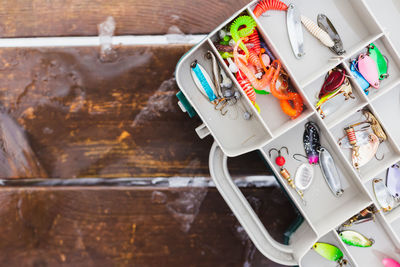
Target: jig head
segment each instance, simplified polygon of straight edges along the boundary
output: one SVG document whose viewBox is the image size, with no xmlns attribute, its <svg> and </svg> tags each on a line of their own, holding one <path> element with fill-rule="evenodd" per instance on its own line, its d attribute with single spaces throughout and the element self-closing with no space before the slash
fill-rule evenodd
<svg viewBox="0 0 400 267">
<path fill-rule="evenodd" d="M 290 4 L 287 9 L 287 27 L 290 43 L 295 56 L 298 59 L 305 55 L 304 48 L 304 40 L 302 28 L 301 23 L 301 15 L 299 10 L 294 4 Z"/>
<path fill-rule="evenodd" d="M 327 149 L 323 147 L 320 147 L 319 152 L 319 161 L 323 176 L 333 194 L 337 197 L 340 197 L 343 193 L 344 191 L 341 184 L 339 172 L 338 172 L 333 158 Z"/>
<path fill-rule="evenodd" d="M 333 41 L 334 42 L 334 46 L 329 48 L 333 51 L 333 52 L 340 56 L 341 55 L 343 55 L 346 51 L 344 50 L 343 43 L 337 31 L 327 16 L 323 14 L 318 14 L 317 19 L 318 26 L 328 34 Z"/>
<path fill-rule="evenodd" d="M 269 153 L 269 157 L 272 158 L 272 152 L 275 151 L 279 154 L 278 155 L 275 159 L 275 163 L 279 166 L 281 175 L 287 182 L 297 193 L 302 199 L 303 201 L 304 206 L 306 203 L 303 198 L 304 196 L 303 192 L 297 188 L 296 187 L 292 178 L 289 172 L 284 166 L 286 162 L 285 158 L 282 156 L 282 152 L 284 149 L 289 156 L 289 152 L 287 147 L 281 147 L 279 150 L 275 148 L 271 148 L 268 153 Z"/>
<path fill-rule="evenodd" d="M 320 144 L 319 129 L 317 125 L 313 122 L 309 121 L 311 122 L 306 123 L 305 126 L 305 130 L 303 134 L 303 143 L 306 154 L 310 164 L 317 164 L 319 161 L 319 152 L 318 152 L 321 146 Z"/>
</svg>

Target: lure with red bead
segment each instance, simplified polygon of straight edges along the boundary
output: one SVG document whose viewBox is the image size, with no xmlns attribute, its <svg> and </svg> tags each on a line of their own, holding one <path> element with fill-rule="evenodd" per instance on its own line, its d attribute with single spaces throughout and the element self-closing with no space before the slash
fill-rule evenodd
<svg viewBox="0 0 400 267">
<path fill-rule="evenodd" d="M 285 164 L 285 158 L 281 156 L 277 156 L 279 157 L 276 157 L 275 161 L 278 166 L 281 167 Z"/>
</svg>

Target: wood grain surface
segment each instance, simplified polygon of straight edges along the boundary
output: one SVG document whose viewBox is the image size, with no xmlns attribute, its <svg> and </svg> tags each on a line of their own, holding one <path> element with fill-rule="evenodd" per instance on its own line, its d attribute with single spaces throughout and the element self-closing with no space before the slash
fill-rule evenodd
<svg viewBox="0 0 400 267">
<path fill-rule="evenodd" d="M 159 34 L 183 32 L 187 34 L 208 33 L 238 10 L 251 1 L 247 0 L 224 1 L 200 0 L 164 0 L 160 1 L 152 0 L 127 0 L 123 1 L 113 0 L 102 1 L 98 0 L 54 0 L 50 1 L 36 0 L 20 0 L 14 1 L 0 0 L 0 37 L 61 36 L 92 36 L 98 34 L 97 25 L 103 21 L 109 16 L 113 16 L 116 22 L 116 35 L 141 34 Z"/>
<path fill-rule="evenodd" d="M 95 177 L 132 177 L 209 176 L 208 155 L 213 139 L 200 140 L 194 130 L 202 122 L 197 118 L 191 119 L 179 109 L 175 95 L 178 90 L 173 74 L 175 66 L 180 58 L 190 47 L 181 45 L 141 47 L 143 46 L 120 47 L 116 49 L 116 56 L 108 62 L 102 62 L 99 58 L 99 47 L 28 49 L 30 48 L 9 48 L 0 50 L 0 102 L 5 112 L 19 123 L 26 131 L 31 147 L 48 176 L 54 178 Z M 234 174 L 264 174 L 269 172 L 255 154 L 232 160 L 230 168 Z M 0 173 L 0 177 L 10 177 L 4 173 Z"/>
<path fill-rule="evenodd" d="M 281 266 L 271 262 L 258 253 L 216 190 L 204 188 L 169 189 L 151 188 L 144 189 L 132 188 L 55 188 L 51 190 L 38 188 L 33 189 L 29 188 L 3 188 L 0 192 L 0 234 L 0 266 L 251 266 Z M 274 238 L 281 241 L 283 233 L 294 218 L 293 209 L 278 187 L 272 187 L 261 189 L 244 188 L 244 193 L 259 215 L 266 227 L 272 231 Z"/>
</svg>

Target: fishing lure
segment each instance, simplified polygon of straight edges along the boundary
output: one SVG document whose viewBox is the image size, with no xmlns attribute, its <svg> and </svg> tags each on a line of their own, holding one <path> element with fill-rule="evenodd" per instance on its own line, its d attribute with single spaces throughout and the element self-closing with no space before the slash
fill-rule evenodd
<svg viewBox="0 0 400 267">
<path fill-rule="evenodd" d="M 260 41 L 260 43 L 261 47 L 265 50 L 264 52 L 268 55 L 271 61 L 277 60 L 276 59 L 276 58 L 265 43 L 262 41 Z"/>
<path fill-rule="evenodd" d="M 290 4 L 288 7 L 287 12 L 287 27 L 290 43 L 295 56 L 298 59 L 305 55 L 304 48 L 304 40 L 302 28 L 301 23 L 301 15 L 299 9 L 294 4 Z"/>
<path fill-rule="evenodd" d="M 304 191 L 309 188 L 313 180 L 314 174 L 314 170 L 312 166 L 310 164 L 302 163 L 297 169 L 295 175 L 294 181 L 295 185 L 299 190 Z"/>
<path fill-rule="evenodd" d="M 316 110 L 320 113 L 321 117 L 324 119 L 327 114 L 327 113 L 323 111 L 327 108 L 322 108 L 323 105 L 327 103 L 327 101 L 332 99 L 337 96 L 341 94 L 345 97 L 344 99 L 345 101 L 349 99 L 350 98 L 354 99 L 355 98 L 353 95 L 352 91 L 352 87 L 347 77 L 345 79 L 342 85 L 334 91 L 331 92 L 325 95 L 319 100 L 315 106 Z"/>
<path fill-rule="evenodd" d="M 375 179 L 372 181 L 374 194 L 376 199 L 378 203 L 385 212 L 389 211 L 393 208 L 395 204 L 395 200 L 388 188 L 385 185 L 382 179 Z"/>
<path fill-rule="evenodd" d="M 323 30 L 309 18 L 303 15 L 301 15 L 301 21 L 305 27 L 314 37 L 318 39 L 321 43 L 330 48 L 334 47 L 335 43 L 334 42 L 328 34 L 328 33 Z"/>
<path fill-rule="evenodd" d="M 253 18 L 249 16 L 239 16 L 239 17 L 235 19 L 233 23 L 231 24 L 230 31 L 232 38 L 237 43 L 239 39 L 243 37 L 247 37 L 253 33 L 257 25 Z M 245 45 L 246 44 L 240 43 L 240 47 L 245 53 L 247 55 L 250 53 Z M 241 27 L 246 26 L 243 28 Z"/>
<path fill-rule="evenodd" d="M 309 121 L 311 122 L 306 123 L 305 126 L 305 130 L 303 134 L 303 143 L 306 154 L 310 164 L 317 164 L 319 161 L 319 152 L 321 145 L 320 143 L 319 130 L 318 126 L 313 122 Z"/>
<path fill-rule="evenodd" d="M 375 134 L 379 139 L 380 143 L 381 143 L 387 140 L 387 138 L 386 134 L 381 125 L 376 118 L 372 113 L 365 109 L 362 111 L 364 116 L 365 116 L 368 123 L 370 124 L 371 128 Z"/>
<path fill-rule="evenodd" d="M 370 247 L 373 245 L 374 241 L 373 239 L 369 239 L 363 235 L 355 231 L 351 230 L 344 230 L 346 231 L 341 231 L 339 234 L 340 237 L 343 242 L 348 245 L 358 247 Z"/>
<path fill-rule="evenodd" d="M 196 60 L 194 61 L 193 61 L 190 67 L 191 67 L 191 74 L 194 81 L 196 85 L 199 89 L 202 94 L 209 99 L 210 102 L 214 102 L 217 98 L 216 93 L 216 89 L 213 82 L 208 74 L 202 66 Z"/>
<path fill-rule="evenodd" d="M 352 140 L 353 144 L 360 146 L 368 144 L 370 138 L 369 137 L 369 133 L 366 131 L 355 131 L 354 132 L 354 128 L 351 128 L 350 131 L 350 137 Z M 353 147 L 349 140 L 349 138 L 347 135 L 340 139 L 338 143 L 341 148 L 343 148 L 352 149 Z"/>
<path fill-rule="evenodd" d="M 382 54 L 375 44 L 371 43 L 368 47 L 368 53 L 371 58 L 376 62 L 378 69 L 379 75 L 379 79 L 382 80 L 388 77 L 389 76 L 388 71 L 388 62 L 387 58 L 383 55 Z"/>
<path fill-rule="evenodd" d="M 360 54 L 357 61 L 358 70 L 363 77 L 368 81 L 371 86 L 377 89 L 378 89 L 380 85 L 378 68 L 375 62 L 371 57 L 366 54 Z"/>
<path fill-rule="evenodd" d="M 338 172 L 334 161 L 333 158 L 327 149 L 323 147 L 320 147 L 319 152 L 319 161 L 323 176 L 329 187 L 334 195 L 338 197 L 342 195 L 344 191 L 341 184 L 340 177 Z"/>
<path fill-rule="evenodd" d="M 256 108 L 259 113 L 260 111 L 258 104 L 257 106 L 256 99 L 256 94 L 253 87 L 251 85 L 249 81 L 240 70 L 236 74 L 236 78 L 241 87 L 249 99 Z"/>
<path fill-rule="evenodd" d="M 344 50 L 342 41 L 337 31 L 327 16 L 323 14 L 318 14 L 317 19 L 318 26 L 330 36 L 334 43 L 334 46 L 329 48 L 333 51 L 333 52 L 340 56 L 341 55 L 343 55 L 346 51 Z"/>
<path fill-rule="evenodd" d="M 378 138 L 375 134 L 371 133 L 369 135 L 369 143 L 361 146 L 356 150 L 353 149 L 352 158 L 352 162 L 354 167 L 357 169 L 362 166 L 363 166 L 369 162 L 375 155 L 378 149 L 379 145 L 379 140 Z"/>
<path fill-rule="evenodd" d="M 279 154 L 278 155 L 275 159 L 275 163 L 279 166 L 281 175 L 287 182 L 297 193 L 302 199 L 304 204 L 306 204 L 305 200 L 303 199 L 304 195 L 303 192 L 296 187 L 292 178 L 289 172 L 284 166 L 286 162 L 285 158 L 282 155 L 282 150 L 286 150 L 286 153 L 289 154 L 287 147 L 282 147 L 278 150 L 275 148 L 270 149 L 269 152 L 269 156 L 271 159 L 272 155 L 271 151 L 275 151 Z"/>
<path fill-rule="evenodd" d="M 333 261 L 338 262 L 339 266 L 343 266 L 347 264 L 347 260 L 343 259 L 343 252 L 338 248 L 337 247 L 327 243 L 322 243 L 318 242 L 313 245 L 313 250 L 326 259 L 330 261 Z"/>
<path fill-rule="evenodd" d="M 386 258 L 382 260 L 382 264 L 386 267 L 400 267 L 400 263 L 394 260 L 395 259 L 388 258 Z"/>
<path fill-rule="evenodd" d="M 366 208 L 342 224 L 341 227 L 349 227 L 353 225 L 354 224 L 359 224 L 373 220 L 375 220 L 375 214 L 377 211 L 374 205 L 372 205 L 367 208 Z"/>
<path fill-rule="evenodd" d="M 220 98 L 222 97 L 222 93 L 220 83 L 221 85 L 221 80 L 220 69 L 215 56 L 214 55 L 211 51 L 207 51 L 206 54 L 206 58 L 211 60 L 212 62 L 214 86 L 216 89 L 217 97 Z"/>
<path fill-rule="evenodd" d="M 345 79 L 345 72 L 343 69 L 339 68 L 334 68 L 336 69 L 333 69 L 328 73 L 322 86 L 318 97 L 320 99 L 324 96 L 334 91 L 340 87 L 343 83 Z"/>
<path fill-rule="evenodd" d="M 367 95 L 369 94 L 369 90 L 368 90 L 370 86 L 369 82 L 358 72 L 356 65 L 356 60 L 352 60 L 350 64 L 350 69 L 351 73 L 355 79 L 358 84 L 361 88 L 366 94 Z"/>
<path fill-rule="evenodd" d="M 264 13 L 269 10 L 277 10 L 286 11 L 288 8 L 288 6 L 284 3 L 278 0 L 261 0 L 254 9 L 253 12 L 256 17 L 258 17 L 262 15 Z"/>
<path fill-rule="evenodd" d="M 260 54 L 261 46 L 259 35 L 257 30 L 254 30 L 254 32 L 248 36 L 248 44 L 250 44 L 252 45 L 252 49 L 256 54 Z"/>
<path fill-rule="evenodd" d="M 387 173 L 386 185 L 388 189 L 395 198 L 399 198 L 400 196 L 400 169 L 398 165 L 392 165 L 392 166 L 388 168 Z"/>
<path fill-rule="evenodd" d="M 272 77 L 274 73 L 274 68 L 269 68 L 265 74 L 263 75 L 261 79 L 257 79 L 257 78 L 254 74 L 247 66 L 247 61 L 244 57 L 244 55 L 239 55 L 238 50 L 239 45 L 241 44 L 243 39 L 241 37 L 238 42 L 235 45 L 233 55 L 234 53 L 234 60 L 235 64 L 243 73 L 249 80 L 253 87 L 258 90 L 265 90 L 271 81 Z"/>
</svg>

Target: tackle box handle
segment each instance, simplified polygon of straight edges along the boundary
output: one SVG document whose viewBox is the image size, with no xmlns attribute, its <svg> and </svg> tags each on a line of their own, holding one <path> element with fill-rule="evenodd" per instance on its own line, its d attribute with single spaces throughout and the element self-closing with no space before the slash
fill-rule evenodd
<svg viewBox="0 0 400 267">
<path fill-rule="evenodd" d="M 242 193 L 233 181 L 229 173 L 227 163 L 227 157 L 215 141 L 209 154 L 209 167 L 211 176 L 219 192 L 222 196 L 256 247 L 263 255 L 278 263 L 291 266 L 298 264 L 293 254 L 293 248 L 289 245 L 284 245 L 274 240 L 268 232 Z"/>
</svg>

